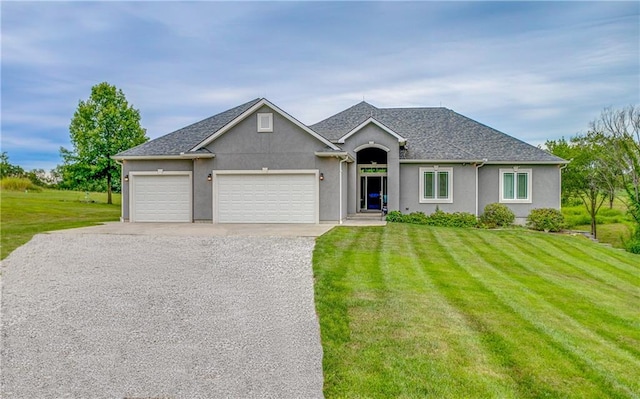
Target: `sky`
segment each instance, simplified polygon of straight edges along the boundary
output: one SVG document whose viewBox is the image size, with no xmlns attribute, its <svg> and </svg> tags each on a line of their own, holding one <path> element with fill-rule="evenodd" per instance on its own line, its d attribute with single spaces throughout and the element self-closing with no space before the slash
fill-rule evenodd
<svg viewBox="0 0 640 399">
<path fill-rule="evenodd" d="M 253 99 L 264 97 L 305 124 L 313 124 L 363 100 L 377 107 L 443 106 L 534 145 L 584 132 L 605 107 L 619 108 L 640 103 L 640 2 L 464 2 L 79 2 L 1 2 L 1 150 L 8 153 L 10 162 L 29 170 L 36 168 L 49 170 L 60 164 L 59 147 L 71 148 L 68 128 L 79 101 L 89 98 L 92 86 L 105 81 L 121 89 L 133 107 L 139 110 L 148 136 L 153 139 Z"/>
</svg>

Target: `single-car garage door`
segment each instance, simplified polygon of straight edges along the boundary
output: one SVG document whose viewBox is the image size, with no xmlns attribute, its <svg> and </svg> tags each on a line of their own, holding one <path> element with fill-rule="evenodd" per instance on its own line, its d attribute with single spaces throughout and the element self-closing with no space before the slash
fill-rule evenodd
<svg viewBox="0 0 640 399">
<path fill-rule="evenodd" d="M 186 173 L 172 174 L 163 174 L 132 174 L 131 181 L 131 195 L 130 204 L 132 222 L 191 222 L 191 175 Z"/>
<path fill-rule="evenodd" d="M 318 181 L 315 171 L 305 173 L 264 173 L 244 174 L 217 172 L 214 188 L 214 219 L 219 223 L 318 223 Z"/>
</svg>

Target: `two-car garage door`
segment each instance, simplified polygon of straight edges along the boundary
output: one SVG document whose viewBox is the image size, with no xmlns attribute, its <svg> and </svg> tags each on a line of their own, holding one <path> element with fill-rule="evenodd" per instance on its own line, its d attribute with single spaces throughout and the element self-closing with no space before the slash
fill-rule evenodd
<svg viewBox="0 0 640 399">
<path fill-rule="evenodd" d="M 318 223 L 318 181 L 315 172 L 305 173 L 269 173 L 219 172 L 216 176 L 214 184 L 214 222 L 223 223 Z"/>
<path fill-rule="evenodd" d="M 318 223 L 318 179 L 316 171 L 281 171 L 266 173 L 261 171 L 251 172 L 220 172 L 214 172 L 212 191 L 213 223 Z M 131 173 L 130 190 L 130 220 L 134 222 L 192 222 L 192 178 L 190 172 L 166 172 L 162 174 L 153 174 L 146 172 Z"/>
</svg>

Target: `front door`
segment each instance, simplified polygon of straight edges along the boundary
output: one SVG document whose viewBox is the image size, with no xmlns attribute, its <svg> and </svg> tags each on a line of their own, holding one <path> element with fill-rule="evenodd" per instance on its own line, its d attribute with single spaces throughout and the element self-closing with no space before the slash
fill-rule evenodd
<svg viewBox="0 0 640 399">
<path fill-rule="evenodd" d="M 380 210 L 386 205 L 387 195 L 387 176 L 361 176 L 360 181 L 360 211 L 373 210 Z"/>
</svg>

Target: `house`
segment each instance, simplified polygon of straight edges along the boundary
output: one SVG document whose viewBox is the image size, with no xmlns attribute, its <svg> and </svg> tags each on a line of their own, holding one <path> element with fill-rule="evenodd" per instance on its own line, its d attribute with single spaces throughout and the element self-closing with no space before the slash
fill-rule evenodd
<svg viewBox="0 0 640 399">
<path fill-rule="evenodd" d="M 438 208 L 447 212 L 463 211 L 479 215 L 487 204 L 497 202 L 507 204 L 522 222 L 533 208 L 560 208 L 561 167 L 568 162 L 446 108 L 378 108 L 363 101 L 314 125 L 307 126 L 265 98 L 251 101 L 118 154 L 113 158 L 122 163 L 122 220 L 134 222 L 291 223 L 340 222 L 351 214 L 389 210 L 433 212 Z"/>
</svg>

